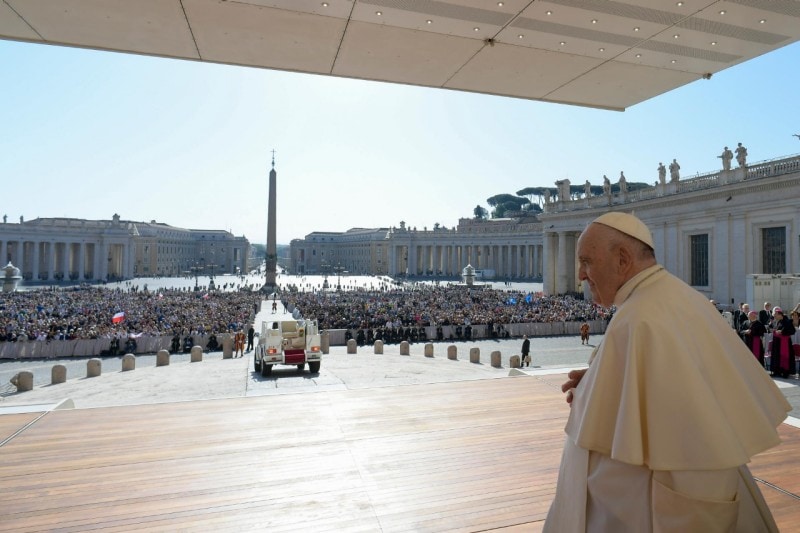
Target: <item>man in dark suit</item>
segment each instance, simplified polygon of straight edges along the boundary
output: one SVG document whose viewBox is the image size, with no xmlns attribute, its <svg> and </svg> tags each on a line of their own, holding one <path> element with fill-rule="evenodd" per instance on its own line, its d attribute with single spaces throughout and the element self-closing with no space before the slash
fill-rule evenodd
<svg viewBox="0 0 800 533">
<path fill-rule="evenodd" d="M 523 341 L 521 350 L 522 354 L 522 358 L 519 366 L 530 366 L 531 359 L 529 354 L 530 348 L 530 342 L 526 334 L 523 337 Z"/>
<path fill-rule="evenodd" d="M 248 352 L 252 350 L 253 349 L 253 345 L 255 332 L 254 327 L 251 325 L 248 330 L 247 335 L 248 342 L 247 345 L 247 350 Z"/>
</svg>

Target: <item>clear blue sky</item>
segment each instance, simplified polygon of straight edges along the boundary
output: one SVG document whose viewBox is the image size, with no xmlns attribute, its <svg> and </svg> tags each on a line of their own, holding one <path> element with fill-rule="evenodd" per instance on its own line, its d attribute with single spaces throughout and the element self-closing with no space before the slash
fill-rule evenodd
<svg viewBox="0 0 800 533">
<path fill-rule="evenodd" d="M 600 184 L 605 173 L 614 183 L 622 170 L 629 182 L 656 182 L 658 163 L 678 159 L 685 177 L 719 168 L 723 146 L 746 145 L 750 163 L 800 153 L 800 97 L 800 42 L 619 112 L 605 111 L 485 95 L 14 42 L 0 41 L 0 164 L 2 207 L 10 222 L 39 217 L 109 218 L 115 213 L 128 220 L 157 221 L 181 227 L 230 230 L 255 242 L 266 241 L 267 181 L 272 149 L 276 150 L 278 178 L 278 243 L 286 243 L 314 231 L 344 231 L 353 227 L 390 227 L 404 220 L 411 227 L 453 226 L 492 196 L 534 186 L 551 186 L 559 179 Z"/>
</svg>

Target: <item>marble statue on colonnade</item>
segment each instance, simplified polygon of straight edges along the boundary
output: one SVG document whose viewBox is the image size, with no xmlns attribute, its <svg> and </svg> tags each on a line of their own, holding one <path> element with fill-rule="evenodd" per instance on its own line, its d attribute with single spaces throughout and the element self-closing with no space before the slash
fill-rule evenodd
<svg viewBox="0 0 800 533">
<path fill-rule="evenodd" d="M 722 159 L 723 170 L 727 171 L 731 169 L 731 161 L 733 158 L 733 153 L 726 145 L 721 155 L 717 156 L 717 157 Z"/>
<path fill-rule="evenodd" d="M 675 182 L 679 181 L 680 177 L 680 172 L 679 174 L 680 166 L 674 157 L 672 164 L 671 162 L 669 166 L 670 174 L 670 181 Z"/>
<path fill-rule="evenodd" d="M 745 167 L 746 165 L 747 149 L 743 146 L 741 142 L 737 145 L 736 152 L 736 159 L 739 167 Z"/>
<path fill-rule="evenodd" d="M 660 162 L 658 168 L 658 173 L 659 183 L 663 186 L 666 182 L 666 168 L 663 164 L 663 162 Z"/>
<path fill-rule="evenodd" d="M 569 201 L 571 197 L 570 186 L 570 179 L 564 179 L 562 180 L 557 180 L 555 183 L 558 193 L 558 200 L 562 202 Z"/>
<path fill-rule="evenodd" d="M 620 193 L 624 194 L 627 193 L 627 182 L 623 171 L 621 171 L 619 180 L 618 184 L 620 192 Z"/>
<path fill-rule="evenodd" d="M 603 177 L 603 189 L 604 193 L 607 197 L 611 195 L 611 185 L 610 181 L 605 174 Z"/>
<path fill-rule="evenodd" d="M 586 198 L 589 198 L 591 195 L 591 185 L 588 179 L 586 181 L 584 185 L 584 193 Z"/>
</svg>

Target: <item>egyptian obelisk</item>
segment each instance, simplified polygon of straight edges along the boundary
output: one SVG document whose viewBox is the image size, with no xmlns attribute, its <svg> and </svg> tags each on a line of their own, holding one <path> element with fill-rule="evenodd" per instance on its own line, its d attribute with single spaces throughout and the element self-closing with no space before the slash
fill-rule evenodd
<svg viewBox="0 0 800 533">
<path fill-rule="evenodd" d="M 272 167 L 269 176 L 268 207 L 267 239 L 265 269 L 266 273 L 265 278 L 265 284 L 262 288 L 262 292 L 271 293 L 275 291 L 276 287 L 276 274 L 277 262 L 276 239 L 276 186 L 277 176 L 275 168 L 275 150 L 272 150 Z"/>
</svg>

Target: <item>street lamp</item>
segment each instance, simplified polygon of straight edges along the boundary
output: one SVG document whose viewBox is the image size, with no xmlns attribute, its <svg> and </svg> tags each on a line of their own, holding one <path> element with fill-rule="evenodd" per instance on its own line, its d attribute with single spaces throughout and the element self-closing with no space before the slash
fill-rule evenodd
<svg viewBox="0 0 800 533">
<path fill-rule="evenodd" d="M 214 273 L 214 268 L 219 265 L 213 264 L 206 265 L 211 269 L 211 273 L 209 285 L 209 290 L 215 290 Z"/>
<path fill-rule="evenodd" d="M 334 266 L 334 270 L 337 274 L 337 291 L 340 291 L 341 289 L 340 279 L 341 273 L 344 269 L 344 267 L 342 267 L 340 263 L 337 263 L 335 267 Z"/>
<path fill-rule="evenodd" d="M 328 288 L 328 274 L 331 270 L 330 265 L 327 261 L 323 259 L 320 263 L 320 269 L 324 276 L 323 283 L 323 289 Z"/>
<path fill-rule="evenodd" d="M 205 266 L 201 267 L 202 266 L 199 266 L 201 262 L 205 262 L 204 261 L 203 257 L 199 261 L 195 260 L 195 266 L 191 267 L 191 269 L 194 273 L 195 279 L 195 284 L 194 291 L 199 291 L 198 278 L 198 274 L 200 270 L 205 268 Z"/>
</svg>

